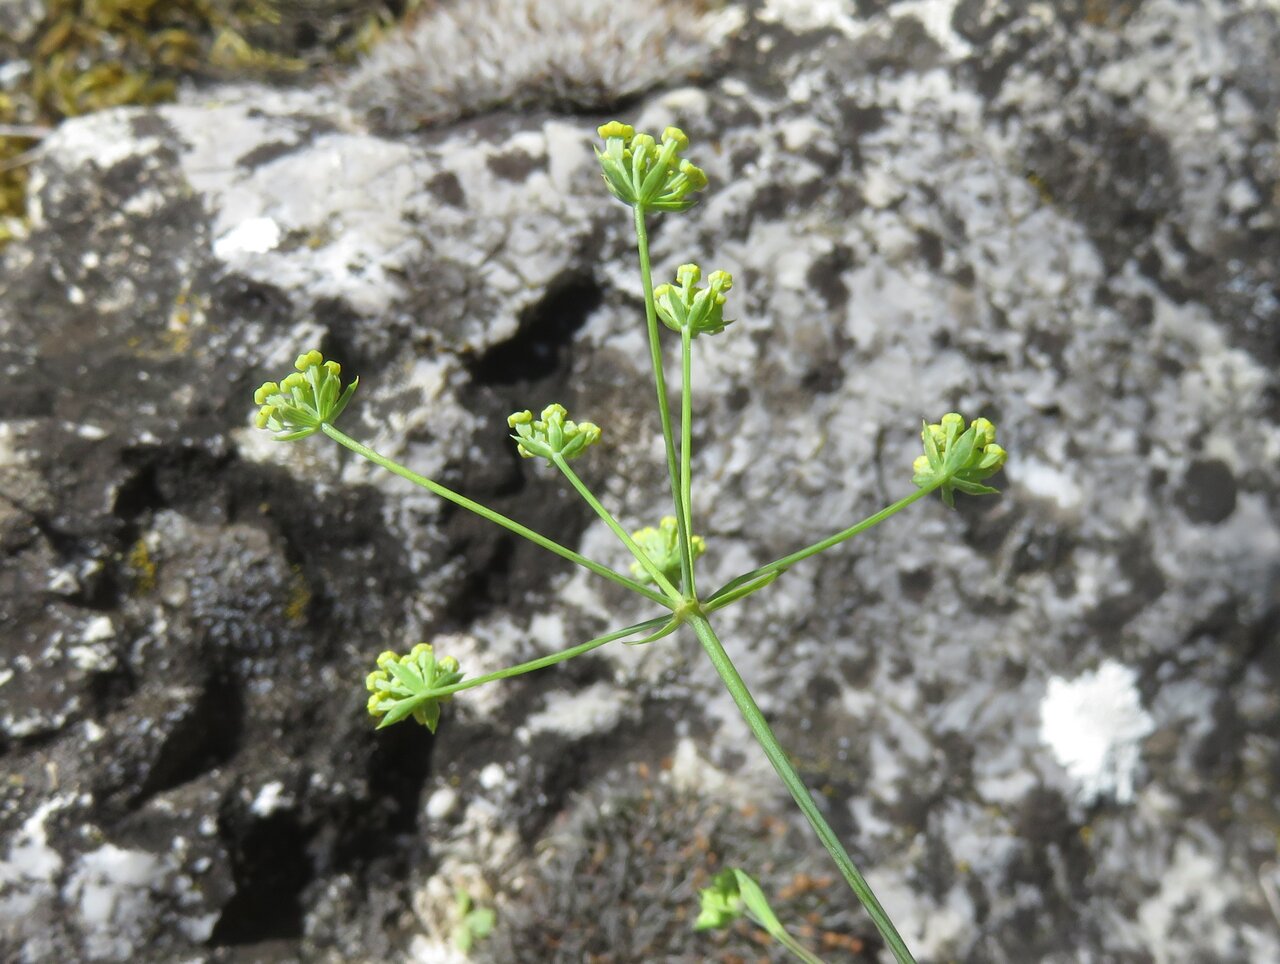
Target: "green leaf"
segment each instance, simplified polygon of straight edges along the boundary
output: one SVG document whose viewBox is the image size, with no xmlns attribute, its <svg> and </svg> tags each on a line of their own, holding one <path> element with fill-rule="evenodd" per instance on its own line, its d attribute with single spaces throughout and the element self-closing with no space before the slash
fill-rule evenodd
<svg viewBox="0 0 1280 964">
<path fill-rule="evenodd" d="M 466 918 L 467 927 L 476 939 L 482 939 L 490 934 L 496 924 L 496 911 L 492 908 L 478 908 L 470 912 Z"/>
<path fill-rule="evenodd" d="M 972 458 L 977 438 L 977 430 L 971 426 L 954 443 L 949 445 L 944 465 L 944 471 L 949 475 L 953 476 L 967 467 Z"/>
<path fill-rule="evenodd" d="M 958 478 L 951 479 L 951 484 L 956 489 L 969 495 L 999 494 L 999 490 L 992 487 Z"/>
<path fill-rule="evenodd" d="M 441 705 L 438 699 L 425 698 L 415 712 L 415 718 L 434 734 L 437 729 L 441 713 Z"/>
<path fill-rule="evenodd" d="M 469 894 L 460 889 L 455 891 L 455 912 L 459 919 L 453 930 L 452 937 L 455 947 L 465 954 L 473 948 L 476 942 L 485 938 L 491 933 L 496 923 L 496 911 L 491 908 L 477 908 Z"/>
<path fill-rule="evenodd" d="M 408 691 L 415 694 L 420 693 L 427 688 L 427 682 L 408 664 L 396 660 L 387 662 L 385 666 Z"/>
<path fill-rule="evenodd" d="M 354 394 L 359 382 L 358 376 L 347 387 L 338 399 L 331 412 L 328 418 L 330 422 L 335 421 L 344 410 Z"/>
<path fill-rule="evenodd" d="M 386 712 L 378 724 L 377 729 L 381 729 L 399 722 L 407 717 L 412 713 L 424 702 L 429 698 L 415 696 L 397 701 Z"/>
</svg>

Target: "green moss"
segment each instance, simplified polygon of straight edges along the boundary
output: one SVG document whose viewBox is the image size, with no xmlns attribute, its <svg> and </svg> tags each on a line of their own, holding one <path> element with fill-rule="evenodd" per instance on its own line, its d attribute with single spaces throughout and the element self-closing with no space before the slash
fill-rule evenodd
<svg viewBox="0 0 1280 964">
<path fill-rule="evenodd" d="M 402 16 L 417 6 L 417 0 L 387 0 L 373 5 L 353 4 L 346 18 L 334 13 L 314 48 L 302 50 L 309 23 L 284 0 L 46 0 L 45 15 L 31 39 L 19 45 L 0 40 L 0 62 L 15 60 L 28 65 L 13 89 L 0 92 L 0 125 L 51 128 L 63 119 L 117 106 L 154 104 L 172 99 L 180 81 L 188 77 L 225 79 L 249 77 L 289 82 L 335 63 L 353 59 Z M 0 246 L 18 232 L 26 216 L 27 167 L 39 138 L 0 134 Z M 290 21 L 282 12 L 288 8 L 298 19 Z"/>
</svg>

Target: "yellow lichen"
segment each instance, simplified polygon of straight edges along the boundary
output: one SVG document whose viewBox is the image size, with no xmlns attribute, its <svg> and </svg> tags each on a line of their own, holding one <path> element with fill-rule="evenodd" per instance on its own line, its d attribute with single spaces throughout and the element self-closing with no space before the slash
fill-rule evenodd
<svg viewBox="0 0 1280 964">
<path fill-rule="evenodd" d="M 1025 175 L 1026 182 L 1036 191 L 1040 201 L 1046 205 L 1054 205 L 1054 198 L 1045 179 L 1038 173 L 1034 171 L 1028 171 Z"/>
<path fill-rule="evenodd" d="M 300 626 L 306 623 L 309 607 L 312 597 L 300 567 L 294 565 L 289 588 L 289 597 L 284 610 L 286 618 L 291 625 Z"/>
<path fill-rule="evenodd" d="M 151 556 L 145 539 L 139 538 L 130 549 L 126 559 L 126 564 L 133 577 L 133 590 L 136 595 L 143 595 L 149 593 L 155 589 L 157 581 L 157 567 Z"/>
</svg>

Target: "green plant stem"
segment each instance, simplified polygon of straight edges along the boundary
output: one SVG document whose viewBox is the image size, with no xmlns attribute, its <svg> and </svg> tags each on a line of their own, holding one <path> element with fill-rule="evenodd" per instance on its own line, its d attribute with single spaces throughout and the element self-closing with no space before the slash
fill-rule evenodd
<svg viewBox="0 0 1280 964">
<path fill-rule="evenodd" d="M 667 459 L 671 491 L 677 519 L 682 581 L 687 590 L 692 594 L 693 568 L 689 539 L 689 524 L 682 507 L 679 469 L 673 435 L 670 408 L 663 369 L 662 354 L 652 279 L 646 222 L 644 209 L 638 205 L 633 208 L 652 367 Z"/>
<path fill-rule="evenodd" d="M 736 586 L 727 586 L 706 602 L 702 607 L 705 614 L 716 611 L 769 585 L 779 577 L 779 572 L 768 572 L 754 581 L 740 584 Z"/>
<path fill-rule="evenodd" d="M 914 964 L 914 959 L 888 915 L 812 799 L 810 793 L 779 743 L 707 619 L 700 615 L 694 615 L 689 619 L 704 649 L 758 742 L 800 809 L 835 862 L 845 880 L 866 910 L 899 964 Z"/>
<path fill-rule="evenodd" d="M 805 964 L 826 964 L 823 960 L 795 940 L 787 931 L 775 928 L 770 928 L 750 915 L 754 922 L 768 933 L 794 956 Z"/>
<path fill-rule="evenodd" d="M 735 578 L 721 587 L 706 600 L 704 604 L 711 605 L 749 583 L 769 574 L 780 574 L 796 563 L 830 548 L 882 522 L 908 506 L 932 493 L 944 483 L 947 479 L 938 479 L 855 524 L 822 540 Z M 734 597 L 740 599 L 745 593 Z"/>
<path fill-rule="evenodd" d="M 684 576 L 685 592 L 690 599 L 696 598 L 695 573 L 692 566 L 693 552 L 692 544 L 693 534 L 691 508 L 692 395 L 692 332 L 686 325 L 682 330 L 681 430 L 680 443 L 680 510 L 684 525 L 681 536 L 685 541 L 682 545 L 682 561 L 686 555 L 691 563 L 688 573 Z"/>
<path fill-rule="evenodd" d="M 657 629 L 655 633 L 642 640 L 637 640 L 636 644 L 651 642 L 671 633 L 679 626 L 678 621 L 668 616 L 661 616 L 627 627 L 569 648 L 482 676 L 461 681 L 452 685 L 431 690 L 421 695 L 430 698 L 438 698 L 498 680 L 505 679 L 541 669 L 576 657 L 606 644 L 640 632 Z"/>
<path fill-rule="evenodd" d="M 660 587 L 669 595 L 672 604 L 678 606 L 684 601 L 680 593 L 640 547 L 634 541 L 608 510 L 598 501 L 561 455 L 557 453 L 553 458 L 554 463 L 587 503 L 609 527 Z"/>
<path fill-rule="evenodd" d="M 327 436 L 357 454 L 403 478 L 536 544 L 547 550 L 668 608 L 674 608 L 671 601 L 648 587 L 559 544 L 515 521 L 412 471 L 349 437 L 329 423 L 323 423 L 320 428 Z"/>
</svg>

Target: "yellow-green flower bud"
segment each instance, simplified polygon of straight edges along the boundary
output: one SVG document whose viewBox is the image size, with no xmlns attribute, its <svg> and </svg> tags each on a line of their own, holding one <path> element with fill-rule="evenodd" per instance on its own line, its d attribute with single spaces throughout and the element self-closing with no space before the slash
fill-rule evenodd
<svg viewBox="0 0 1280 964">
<path fill-rule="evenodd" d="M 635 132 L 632 127 L 615 121 L 601 126 L 597 131 L 605 142 L 604 150 L 596 149 L 603 177 L 610 192 L 625 203 L 644 210 L 667 211 L 682 211 L 695 203 L 689 195 L 706 187 L 706 174 L 679 155 L 688 147 L 689 139 L 679 128 L 669 127 L 664 130 L 660 147 L 651 135 Z"/>
<path fill-rule="evenodd" d="M 462 677 L 457 660 L 452 657 L 436 658 L 430 644 L 418 643 L 405 655 L 401 656 L 386 650 L 376 658 L 379 669 L 369 674 L 366 680 L 366 688 L 372 692 L 366 707 L 371 716 L 381 717 L 379 728 L 391 725 L 411 716 L 434 733 L 438 724 L 441 704 L 449 699 L 451 694 L 437 695 L 437 691 L 457 683 Z"/>
<path fill-rule="evenodd" d="M 975 419 L 966 429 L 963 417 L 957 413 L 948 413 L 937 423 L 923 425 L 921 436 L 924 446 L 924 454 L 913 461 L 913 480 L 917 487 L 937 487 L 947 505 L 954 506 L 954 490 L 974 495 L 998 493 L 996 489 L 983 485 L 982 481 L 999 471 L 1007 459 L 1006 451 L 995 442 L 996 427 L 986 418 Z"/>
<path fill-rule="evenodd" d="M 599 440 L 602 433 L 598 426 L 590 422 L 576 423 L 567 418 L 568 413 L 565 408 L 556 402 L 543 409 L 540 418 L 535 420 L 530 411 L 518 412 L 508 417 L 508 425 L 516 431 L 512 439 L 518 442 L 518 453 L 525 458 L 542 457 L 553 463 L 557 455 L 565 459 L 574 458 Z"/>
<path fill-rule="evenodd" d="M 600 137 L 605 139 L 614 138 L 619 138 L 625 143 L 629 143 L 635 135 L 634 128 L 630 126 L 617 121 L 613 121 L 601 126 L 597 129 Z"/>
<path fill-rule="evenodd" d="M 979 417 L 971 423 L 977 434 L 976 446 L 980 449 L 995 442 L 995 426 L 986 418 Z"/>
<path fill-rule="evenodd" d="M 637 156 L 646 156 L 656 150 L 656 141 L 651 135 L 643 133 L 633 135 L 629 147 L 633 154 Z"/>
<path fill-rule="evenodd" d="M 710 273 L 706 288 L 696 287 L 701 277 L 701 270 L 697 264 L 683 264 L 676 270 L 677 280 L 675 285 L 665 283 L 654 289 L 654 299 L 656 312 L 665 325 L 675 331 L 689 330 L 693 336 L 720 333 L 731 321 L 723 318 L 723 307 L 726 301 L 725 293 L 732 287 L 732 276 L 723 270 Z"/>
<path fill-rule="evenodd" d="M 632 533 L 632 539 L 661 573 L 674 583 L 679 580 L 681 560 L 679 545 L 679 527 L 675 516 L 666 516 L 661 519 L 658 527 L 645 527 Z M 695 559 L 703 555 L 706 550 L 706 542 L 701 536 L 692 535 L 690 539 L 691 555 Z M 631 569 L 638 580 L 654 582 L 648 571 L 640 562 L 632 562 Z"/>
<path fill-rule="evenodd" d="M 677 283 L 683 288 L 692 288 L 701 278 L 701 268 L 696 264 L 690 263 L 679 266 L 676 271 Z"/>
<path fill-rule="evenodd" d="M 324 424 L 333 422 L 343 411 L 357 387 L 357 378 L 343 390 L 340 380 L 341 369 L 337 362 L 325 361 L 318 350 L 310 350 L 298 356 L 295 363 L 296 371 L 290 373 L 278 383 L 270 381 L 264 383 L 254 392 L 254 402 L 260 407 L 255 420 L 257 427 L 273 431 L 279 441 L 293 440 L 315 433 Z"/>
<path fill-rule="evenodd" d="M 686 159 L 680 162 L 679 171 L 684 176 L 686 184 L 686 192 L 693 192 L 703 190 L 709 183 L 707 176 L 703 170 Z"/>
</svg>

